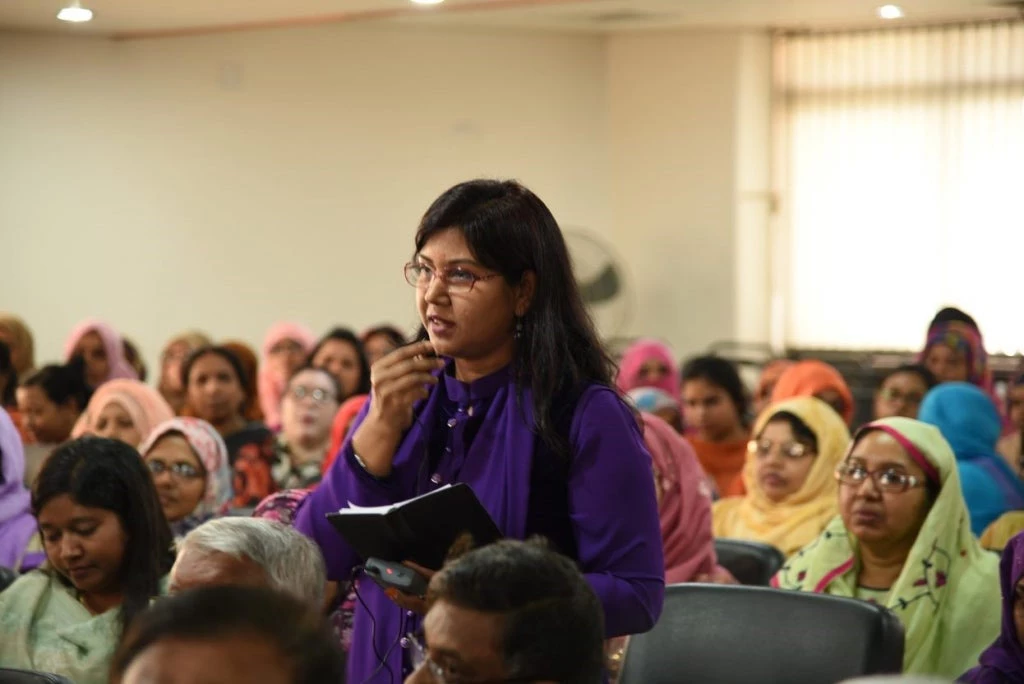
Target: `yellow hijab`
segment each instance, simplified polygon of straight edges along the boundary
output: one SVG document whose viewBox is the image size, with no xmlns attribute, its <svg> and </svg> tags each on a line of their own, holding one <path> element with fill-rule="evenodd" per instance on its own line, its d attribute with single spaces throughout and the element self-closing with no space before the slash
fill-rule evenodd
<svg viewBox="0 0 1024 684">
<path fill-rule="evenodd" d="M 908 418 L 889 418 L 866 425 L 858 435 L 876 426 L 892 430 L 911 442 L 938 471 L 941 487 L 900 574 L 888 594 L 886 605 L 903 623 L 906 634 L 904 673 L 956 677 L 977 664 L 979 654 L 997 638 L 1001 627 L 999 561 L 996 555 L 983 550 L 971 532 L 970 521 L 963 497 L 954 453 L 937 428 Z M 853 597 L 856 593 L 859 564 L 857 541 L 847 530 L 838 515 L 817 540 L 793 557 L 771 582 L 779 588 Z"/>
<path fill-rule="evenodd" d="M 815 435 L 818 445 L 818 453 L 805 481 L 799 490 L 780 502 L 772 502 L 761 492 L 755 473 L 757 455 L 748 453 L 743 472 L 747 495 L 741 497 L 726 498 L 715 503 L 713 510 L 714 536 L 765 542 L 777 547 L 788 557 L 816 538 L 837 513 L 838 486 L 833 472 L 844 457 L 850 441 L 850 434 L 844 421 L 830 406 L 813 397 L 799 397 L 773 404 L 760 415 L 754 429 L 755 438 L 778 413 L 789 413 L 799 418 Z"/>
</svg>

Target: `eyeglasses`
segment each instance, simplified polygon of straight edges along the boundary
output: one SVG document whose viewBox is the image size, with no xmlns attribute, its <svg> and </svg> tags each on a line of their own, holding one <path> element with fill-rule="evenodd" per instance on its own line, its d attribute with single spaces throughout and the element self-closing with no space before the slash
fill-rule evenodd
<svg viewBox="0 0 1024 684">
<path fill-rule="evenodd" d="M 147 466 L 154 477 L 168 471 L 177 479 L 186 480 L 192 480 L 200 477 L 204 474 L 198 469 L 189 463 L 179 462 L 174 463 L 169 466 L 161 460 L 151 460 L 147 462 Z"/>
<path fill-rule="evenodd" d="M 815 450 L 805 444 L 793 441 L 778 444 L 778 452 L 785 458 L 793 460 L 798 460 L 806 456 L 814 454 Z M 776 444 L 770 440 L 751 440 L 748 444 L 748 452 L 756 455 L 760 458 L 767 458 Z"/>
<path fill-rule="evenodd" d="M 460 675 L 446 674 L 444 668 L 430 658 L 427 648 L 422 641 L 422 635 L 410 633 L 406 636 L 411 646 L 410 653 L 410 661 L 414 671 L 425 666 L 436 684 L 528 684 L 539 680 L 544 681 L 544 677 L 521 677 L 497 680 L 465 680 Z"/>
<path fill-rule="evenodd" d="M 495 273 L 479 276 L 461 267 L 451 267 L 438 272 L 432 267 L 422 263 L 410 262 L 405 265 L 404 269 L 405 279 L 411 286 L 425 290 L 430 286 L 435 277 L 445 285 L 449 293 L 462 294 L 469 293 L 478 281 L 488 280 L 501 276 Z"/>
<path fill-rule="evenodd" d="M 902 493 L 910 489 L 926 485 L 926 479 L 913 476 L 891 467 L 878 470 L 869 470 L 862 465 L 853 463 L 843 463 L 836 469 L 835 474 L 838 481 L 843 484 L 858 487 L 870 477 L 881 491 L 891 493 Z"/>
<path fill-rule="evenodd" d="M 311 388 L 299 385 L 291 388 L 290 393 L 293 398 L 298 401 L 310 396 L 315 404 L 321 405 L 329 401 L 338 401 L 334 394 L 319 388 Z"/>
<path fill-rule="evenodd" d="M 881 391 L 881 397 L 886 401 L 901 403 L 905 403 L 913 405 L 920 405 L 923 401 L 924 397 L 921 393 L 912 392 L 904 393 L 895 388 L 886 388 Z"/>
</svg>

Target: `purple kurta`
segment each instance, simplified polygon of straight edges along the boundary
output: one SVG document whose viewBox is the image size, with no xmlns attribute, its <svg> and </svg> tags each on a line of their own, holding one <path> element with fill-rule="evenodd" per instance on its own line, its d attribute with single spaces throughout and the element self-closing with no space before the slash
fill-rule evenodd
<svg viewBox="0 0 1024 684">
<path fill-rule="evenodd" d="M 532 430 L 532 400 L 529 390 L 523 390 L 521 404 L 516 399 L 516 387 L 507 368 L 471 384 L 460 383 L 447 373 L 415 413 L 417 417 L 396 451 L 391 476 L 381 480 L 373 478 L 358 465 L 349 440 L 318 488 L 304 502 L 297 515 L 295 527 L 315 540 L 324 552 L 330 580 L 346 580 L 361 561 L 326 520 L 325 515 L 348 505 L 375 506 L 398 502 L 452 482 L 468 483 L 506 537 L 523 539 L 528 532 L 531 473 L 534 460 L 556 458 Z M 588 387 L 578 398 L 568 434 L 573 454 L 568 477 L 568 514 L 581 568 L 603 605 L 608 637 L 649 631 L 660 615 L 664 590 L 664 568 L 659 520 L 650 459 L 633 415 L 612 389 L 595 385 Z M 349 682 L 400 682 L 406 674 L 402 637 L 419 626 L 419 618 L 401 611 L 372 581 L 359 581 L 359 591 L 369 610 L 357 604 L 352 650 L 349 655 Z M 485 415 L 472 439 L 463 441 L 463 425 L 469 416 Z M 437 454 L 429 454 L 432 444 L 446 444 Z M 355 420 L 357 426 L 369 410 L 368 404 Z M 445 439 L 433 434 L 437 429 L 449 430 Z M 436 468 L 428 467 L 428 456 L 436 459 Z M 387 667 L 381 665 L 380 656 L 386 657 Z"/>
</svg>

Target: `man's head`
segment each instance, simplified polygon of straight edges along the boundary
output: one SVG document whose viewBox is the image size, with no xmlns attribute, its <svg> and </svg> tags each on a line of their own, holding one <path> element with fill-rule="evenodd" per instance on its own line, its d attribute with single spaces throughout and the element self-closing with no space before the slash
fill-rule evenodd
<svg viewBox="0 0 1024 684">
<path fill-rule="evenodd" d="M 126 633 L 114 662 L 111 680 L 116 684 L 189 684 L 200 681 L 227 684 L 246 684 L 257 681 L 263 684 L 319 684 L 323 682 L 344 682 L 344 663 L 336 643 L 316 610 L 292 597 L 267 588 L 221 586 L 200 588 L 177 596 L 160 599 L 134 621 Z"/>
<path fill-rule="evenodd" d="M 171 571 L 170 592 L 176 593 L 203 586 L 232 585 L 269 587 L 292 595 L 318 610 L 322 606 L 326 577 L 325 565 L 319 548 L 310 540 L 290 527 L 271 520 L 236 517 L 228 517 L 209 521 L 193 530 L 182 541 L 177 559 Z"/>
<path fill-rule="evenodd" d="M 602 681 L 604 632 L 602 610 L 598 599 L 573 562 L 535 542 L 503 541 L 469 553 L 441 570 L 432 580 L 428 594 L 429 610 L 424 622 L 423 651 L 425 662 L 406 680 L 407 684 L 437 683 L 436 671 L 442 673 L 446 682 L 507 681 L 570 684 L 597 684 Z"/>
</svg>

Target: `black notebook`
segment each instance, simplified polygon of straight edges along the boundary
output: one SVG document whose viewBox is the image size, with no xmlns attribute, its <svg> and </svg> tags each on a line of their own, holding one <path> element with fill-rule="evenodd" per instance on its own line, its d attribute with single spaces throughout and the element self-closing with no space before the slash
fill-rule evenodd
<svg viewBox="0 0 1024 684">
<path fill-rule="evenodd" d="M 440 570 L 451 547 L 465 532 L 472 536 L 473 548 L 497 541 L 503 536 L 468 484 L 460 483 L 453 486 L 447 485 L 424 495 L 388 506 L 366 508 L 353 506 L 327 515 L 328 520 L 364 561 L 372 557 L 391 562 L 411 561 L 431 570 Z"/>
</svg>

